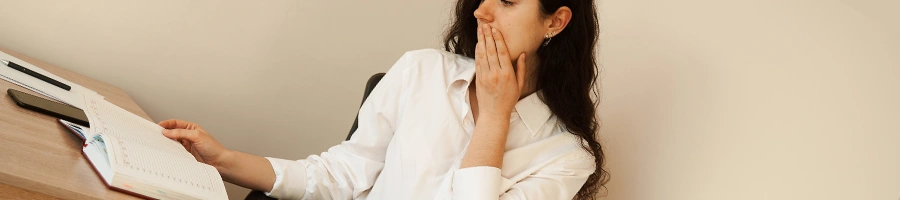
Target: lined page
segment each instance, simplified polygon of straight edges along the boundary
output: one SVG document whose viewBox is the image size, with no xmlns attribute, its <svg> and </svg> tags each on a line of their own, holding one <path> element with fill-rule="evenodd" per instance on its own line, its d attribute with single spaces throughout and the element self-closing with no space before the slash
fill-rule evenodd
<svg viewBox="0 0 900 200">
<path fill-rule="evenodd" d="M 146 145 L 177 157 L 194 159 L 192 155 L 186 151 L 181 144 L 162 135 L 163 128 L 157 124 L 146 120 L 111 103 L 102 99 L 90 98 L 85 97 L 86 105 L 85 112 L 90 121 L 92 131 L 98 134 L 109 135 L 121 141 L 129 141 Z"/>
<path fill-rule="evenodd" d="M 125 152 L 124 161 L 120 166 L 129 169 L 128 171 L 139 173 L 130 175 L 142 179 L 151 179 L 155 180 L 154 185 L 172 190 L 185 189 L 190 194 L 199 192 L 217 194 L 221 194 L 225 193 L 224 184 L 215 167 L 197 162 L 193 157 L 189 159 L 181 158 L 174 158 L 164 154 L 159 154 L 153 149 L 142 144 L 125 141 L 120 141 L 123 152 Z"/>
</svg>

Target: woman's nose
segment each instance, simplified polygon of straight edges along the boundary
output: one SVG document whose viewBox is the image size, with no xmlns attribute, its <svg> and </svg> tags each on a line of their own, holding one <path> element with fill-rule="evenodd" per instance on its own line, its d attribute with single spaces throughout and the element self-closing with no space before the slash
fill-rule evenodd
<svg viewBox="0 0 900 200">
<path fill-rule="evenodd" d="M 493 8 L 493 1 L 487 0 L 483 1 L 482 1 L 478 8 L 474 11 L 474 16 L 480 21 L 484 23 L 487 23 L 493 21 L 491 11 Z"/>
</svg>

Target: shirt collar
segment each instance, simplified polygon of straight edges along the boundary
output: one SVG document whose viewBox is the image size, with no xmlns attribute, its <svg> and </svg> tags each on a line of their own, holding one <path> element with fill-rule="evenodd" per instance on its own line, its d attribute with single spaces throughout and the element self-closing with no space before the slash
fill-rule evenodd
<svg viewBox="0 0 900 200">
<path fill-rule="evenodd" d="M 446 92 L 451 92 L 451 89 L 458 84 L 462 84 L 462 89 L 466 89 L 474 78 L 476 71 L 474 65 L 466 67 L 461 67 L 448 75 L 451 75 L 450 80 L 450 84 L 447 85 Z"/>
<path fill-rule="evenodd" d="M 516 111 L 521 119 L 534 137 L 546 122 L 552 115 L 551 111 L 549 109 L 545 103 L 539 98 L 538 93 L 542 91 L 538 91 L 533 93 L 518 101 L 515 107 Z"/>
<path fill-rule="evenodd" d="M 542 91 L 538 91 L 533 93 L 518 101 L 515 106 L 515 110 L 519 117 L 534 137 L 539 132 L 545 123 L 552 115 L 552 113 L 544 102 L 539 98 L 538 93 Z M 474 66 L 468 67 L 457 70 L 455 76 L 451 77 L 451 81 L 446 88 L 446 92 L 451 92 L 454 86 L 461 87 L 460 89 L 463 90 L 467 89 L 469 85 L 474 78 L 475 74 L 475 69 Z"/>
</svg>

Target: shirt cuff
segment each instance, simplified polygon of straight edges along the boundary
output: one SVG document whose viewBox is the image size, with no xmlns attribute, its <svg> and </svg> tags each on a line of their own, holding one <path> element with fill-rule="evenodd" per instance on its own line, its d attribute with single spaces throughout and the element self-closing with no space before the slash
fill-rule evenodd
<svg viewBox="0 0 900 200">
<path fill-rule="evenodd" d="M 509 180 L 505 180 L 501 176 L 501 171 L 499 168 L 487 166 L 478 166 L 459 169 L 454 172 L 453 175 L 452 187 L 453 199 L 470 199 L 474 200 L 487 199 L 492 199 L 496 200 L 502 193 L 501 189 L 505 187 L 505 185 L 511 185 Z"/>
<path fill-rule="evenodd" d="M 300 199 L 305 195 L 306 187 L 306 165 L 304 162 L 267 157 L 266 158 L 272 166 L 276 177 L 276 179 L 271 191 L 265 193 L 267 196 L 279 199 Z"/>
</svg>

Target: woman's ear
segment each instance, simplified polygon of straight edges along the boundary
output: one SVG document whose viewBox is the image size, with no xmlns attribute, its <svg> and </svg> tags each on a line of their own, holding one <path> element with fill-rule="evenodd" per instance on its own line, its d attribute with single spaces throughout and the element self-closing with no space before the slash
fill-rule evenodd
<svg viewBox="0 0 900 200">
<path fill-rule="evenodd" d="M 566 6 L 562 6 L 546 19 L 545 23 L 548 29 L 547 34 L 552 34 L 551 37 L 562 32 L 567 25 L 570 21 L 572 16 L 572 10 Z"/>
</svg>

